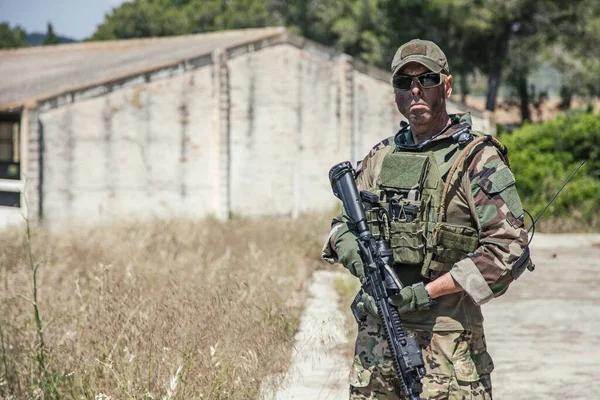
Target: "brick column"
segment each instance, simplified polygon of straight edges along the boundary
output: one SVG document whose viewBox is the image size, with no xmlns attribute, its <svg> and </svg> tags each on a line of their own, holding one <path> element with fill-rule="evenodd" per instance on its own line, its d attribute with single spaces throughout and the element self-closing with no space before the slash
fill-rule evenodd
<svg viewBox="0 0 600 400">
<path fill-rule="evenodd" d="M 213 138 L 216 159 L 214 165 L 215 187 L 216 191 L 215 202 L 215 213 L 218 219 L 228 219 L 230 214 L 231 206 L 231 189 L 230 168 L 231 164 L 230 159 L 231 155 L 230 150 L 230 91 L 229 72 L 227 62 L 227 50 L 217 49 L 213 53 L 213 70 L 212 74 L 213 78 L 214 101 Z"/>
</svg>

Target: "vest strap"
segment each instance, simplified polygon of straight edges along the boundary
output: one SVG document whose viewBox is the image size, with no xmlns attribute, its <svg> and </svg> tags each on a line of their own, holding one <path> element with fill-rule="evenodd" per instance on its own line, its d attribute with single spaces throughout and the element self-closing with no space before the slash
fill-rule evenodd
<svg viewBox="0 0 600 400">
<path fill-rule="evenodd" d="M 503 144 L 491 135 L 487 135 L 481 136 L 473 140 L 466 146 L 453 163 L 446 179 L 440 205 L 440 221 L 445 222 L 446 220 L 447 197 L 453 177 L 459 169 L 459 167 L 464 167 L 464 163 L 477 145 L 486 142 L 493 144 L 499 151 L 502 158 L 506 165 L 510 168 L 510 164 L 507 155 L 509 150 Z"/>
</svg>

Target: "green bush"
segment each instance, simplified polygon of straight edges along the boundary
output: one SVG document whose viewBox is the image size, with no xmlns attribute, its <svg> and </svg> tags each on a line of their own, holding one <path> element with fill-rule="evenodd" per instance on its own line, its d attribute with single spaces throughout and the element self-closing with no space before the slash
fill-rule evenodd
<svg viewBox="0 0 600 400">
<path fill-rule="evenodd" d="M 546 212 L 545 217 L 572 217 L 583 222 L 592 220 L 598 215 L 600 202 L 600 115 L 584 113 L 571 113 L 539 125 L 527 124 L 510 134 L 506 133 L 500 135 L 499 140 L 509 148 L 509 157 L 517 182 L 517 186 L 525 207 L 535 218 L 571 173 L 584 159 L 586 163 Z"/>
</svg>

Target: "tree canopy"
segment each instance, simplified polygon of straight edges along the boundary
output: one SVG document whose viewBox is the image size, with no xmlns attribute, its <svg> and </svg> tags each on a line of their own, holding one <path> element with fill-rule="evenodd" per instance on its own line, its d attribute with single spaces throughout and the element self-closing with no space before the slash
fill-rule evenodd
<svg viewBox="0 0 600 400">
<path fill-rule="evenodd" d="M 567 217 L 589 227 L 599 228 L 598 207 L 600 200 L 600 115 L 576 112 L 567 114 L 539 125 L 526 124 L 509 135 L 500 135 L 500 139 L 509 149 L 509 156 L 513 171 L 518 175 L 517 186 L 525 207 L 535 216 L 539 214 L 561 186 L 570 173 L 578 167 L 581 161 L 587 161 L 582 170 L 575 175 L 573 179 L 548 210 L 547 216 Z"/>
<path fill-rule="evenodd" d="M 20 26 L 16 26 L 11 28 L 8 23 L 0 23 L 0 48 L 13 48 L 27 46 L 26 33 Z"/>
<path fill-rule="evenodd" d="M 60 43 L 60 39 L 54 32 L 54 31 L 53 27 L 51 23 L 47 23 L 47 31 L 46 36 L 43 42 L 43 45 L 51 45 Z"/>
</svg>

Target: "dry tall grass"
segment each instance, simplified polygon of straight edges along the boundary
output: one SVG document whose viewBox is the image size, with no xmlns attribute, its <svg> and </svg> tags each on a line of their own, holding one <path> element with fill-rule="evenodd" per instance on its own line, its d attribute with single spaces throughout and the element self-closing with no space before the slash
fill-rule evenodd
<svg viewBox="0 0 600 400">
<path fill-rule="evenodd" d="M 34 260 L 40 264 L 38 275 L 38 297 L 46 349 L 45 360 L 49 374 L 41 373 L 36 362 L 37 335 L 31 304 L 22 297 L 31 294 L 31 273 L 27 267 L 22 232 L 10 231 L 0 233 L 0 399 L 57 398 L 49 388 L 56 385 L 60 398 L 111 399 L 254 399 L 258 397 L 260 381 L 265 376 L 285 370 L 290 354 L 291 342 L 298 323 L 305 288 L 310 274 L 318 265 L 319 233 L 327 231 L 328 218 L 303 218 L 297 221 L 284 219 L 236 220 L 224 223 L 210 220 L 201 223 L 152 221 L 83 229 L 77 232 L 60 233 L 37 230 L 32 240 Z"/>
</svg>

